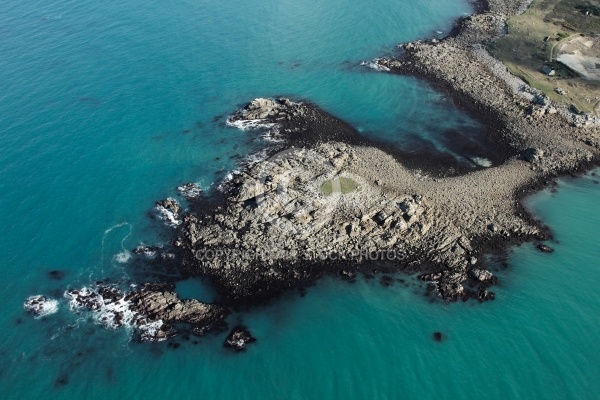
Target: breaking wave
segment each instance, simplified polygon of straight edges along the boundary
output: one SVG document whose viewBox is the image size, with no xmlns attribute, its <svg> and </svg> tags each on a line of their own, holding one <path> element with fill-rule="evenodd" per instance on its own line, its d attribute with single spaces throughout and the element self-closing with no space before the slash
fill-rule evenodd
<svg viewBox="0 0 600 400">
<path fill-rule="evenodd" d="M 64 295 L 69 300 L 70 310 L 75 313 L 79 313 L 85 310 L 91 311 L 94 321 L 99 325 L 105 328 L 115 330 L 121 328 L 129 330 L 138 330 L 141 340 L 146 341 L 159 341 L 166 340 L 168 337 L 161 335 L 161 329 L 165 323 L 162 320 L 150 321 L 133 309 L 131 301 L 127 300 L 126 294 L 113 287 L 104 287 L 97 291 L 87 287 L 79 289 L 74 289 L 67 291 Z"/>
<path fill-rule="evenodd" d="M 244 131 L 249 130 L 261 129 L 262 128 L 267 129 L 275 127 L 278 124 L 269 122 L 265 119 L 241 120 L 234 120 L 233 117 L 229 117 L 226 122 L 227 125 L 237 128 Z"/>
<path fill-rule="evenodd" d="M 131 259 L 131 253 L 128 251 L 125 250 L 121 252 L 116 254 L 114 257 L 114 259 L 116 262 L 121 264 L 126 263 Z"/>
<path fill-rule="evenodd" d="M 359 64 L 363 66 L 379 71 L 384 72 L 389 72 L 390 70 L 388 67 L 381 65 L 378 63 L 379 59 L 377 58 L 372 61 L 364 61 Z"/>
<path fill-rule="evenodd" d="M 177 219 L 175 213 L 167 208 L 160 204 L 157 204 L 155 207 L 158 213 L 159 218 L 166 222 L 165 224 L 172 227 L 175 227 L 181 224 L 181 221 Z M 173 201 L 171 202 L 176 202 L 174 199 L 170 198 L 168 200 Z"/>
<path fill-rule="evenodd" d="M 42 295 L 35 295 L 27 298 L 23 305 L 24 309 L 32 314 L 35 318 L 39 318 L 56 313 L 59 308 L 59 304 L 56 299 L 52 299 Z"/>
</svg>

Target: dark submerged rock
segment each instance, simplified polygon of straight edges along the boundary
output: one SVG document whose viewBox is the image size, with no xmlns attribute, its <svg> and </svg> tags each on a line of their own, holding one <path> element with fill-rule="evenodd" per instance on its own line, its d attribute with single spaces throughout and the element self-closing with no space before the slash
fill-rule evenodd
<svg viewBox="0 0 600 400">
<path fill-rule="evenodd" d="M 54 383 L 55 388 L 65 386 L 69 383 L 69 378 L 68 374 L 64 373 L 60 374 L 55 381 L 55 385 Z"/>
<path fill-rule="evenodd" d="M 381 277 L 379 283 L 384 287 L 390 287 L 393 283 L 393 278 L 389 276 L 385 275 Z"/>
<path fill-rule="evenodd" d="M 65 278 L 67 274 L 67 272 L 65 271 L 55 270 L 51 270 L 53 271 L 49 271 L 48 274 L 49 279 L 54 280 L 61 280 Z"/>
<path fill-rule="evenodd" d="M 482 302 L 485 301 L 491 300 L 495 300 L 495 294 L 494 292 L 490 292 L 486 290 L 482 290 L 478 293 L 477 297 L 478 301 Z"/>
<path fill-rule="evenodd" d="M 433 333 L 433 337 L 434 341 L 439 342 L 443 341 L 445 339 L 445 335 L 438 331 L 437 331 Z"/>
<path fill-rule="evenodd" d="M 226 320 L 218 320 L 207 324 L 199 325 L 195 325 L 192 329 L 192 334 L 196 336 L 203 336 L 210 333 L 220 333 L 226 331 L 228 327 Z"/>
<path fill-rule="evenodd" d="M 555 250 L 551 247 L 542 243 L 538 243 L 536 247 L 537 247 L 539 251 L 546 253 L 553 253 L 554 251 Z"/>
</svg>

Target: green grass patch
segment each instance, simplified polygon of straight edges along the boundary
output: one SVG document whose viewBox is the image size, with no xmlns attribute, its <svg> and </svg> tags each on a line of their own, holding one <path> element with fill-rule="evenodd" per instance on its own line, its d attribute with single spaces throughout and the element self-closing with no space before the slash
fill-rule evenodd
<svg viewBox="0 0 600 400">
<path fill-rule="evenodd" d="M 321 187 L 322 192 L 326 195 L 330 195 L 333 193 L 338 193 L 347 194 L 353 192 L 358 189 L 359 185 L 357 182 L 352 179 L 344 177 L 340 177 L 329 180 L 323 183 Z"/>
</svg>

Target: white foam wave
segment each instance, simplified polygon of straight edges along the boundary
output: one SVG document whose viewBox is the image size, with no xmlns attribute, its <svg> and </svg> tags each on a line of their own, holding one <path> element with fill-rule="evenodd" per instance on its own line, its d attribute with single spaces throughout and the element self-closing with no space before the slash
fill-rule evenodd
<svg viewBox="0 0 600 400">
<path fill-rule="evenodd" d="M 141 323 L 136 327 L 141 333 L 140 338 L 144 341 L 162 341 L 168 338 L 161 335 L 161 329 L 165 323 L 161 320 L 151 322 L 147 323 Z"/>
<path fill-rule="evenodd" d="M 120 256 L 118 255 L 127 252 L 124 243 L 131 234 L 132 232 L 132 225 L 127 222 L 121 222 L 123 223 L 116 224 L 105 230 L 102 239 L 101 245 L 102 247 L 101 266 L 104 266 L 105 255 L 104 250 L 105 246 L 105 242 L 108 236 L 113 230 L 126 226 L 128 227 L 128 232 L 121 240 L 121 246 L 122 252 L 113 257 L 114 260 L 120 263 L 128 262 L 127 260 L 123 261 L 118 261 L 123 259 L 124 255 Z"/>
<path fill-rule="evenodd" d="M 236 175 L 240 175 L 241 171 L 236 169 L 232 171 L 224 177 L 220 184 L 218 185 L 217 189 L 222 192 L 224 192 L 227 188 L 230 182 L 232 182 Z"/>
<path fill-rule="evenodd" d="M 280 143 L 284 141 L 284 140 L 281 136 L 280 130 L 279 129 L 279 125 L 277 125 L 270 129 L 268 130 L 261 135 L 261 139 L 269 142 L 276 143 Z"/>
<path fill-rule="evenodd" d="M 107 297 L 87 287 L 84 287 L 78 290 L 73 290 L 65 292 L 65 297 L 69 298 L 70 310 L 77 313 L 82 310 L 87 309 L 92 311 L 94 321 L 105 328 L 115 330 L 121 328 L 130 330 L 137 329 L 141 334 L 141 339 L 147 341 L 161 341 L 167 338 L 159 329 L 164 325 L 163 320 L 149 321 L 132 308 L 132 302 L 127 300 L 125 295 L 116 289 L 109 289 L 111 294 Z"/>
<path fill-rule="evenodd" d="M 190 199 L 200 197 L 202 190 L 201 186 L 197 183 L 189 183 L 177 187 L 177 189 L 185 198 Z"/>
<path fill-rule="evenodd" d="M 125 250 L 119 253 L 118 253 L 114 256 L 114 260 L 119 263 L 124 264 L 122 263 L 127 263 L 131 258 L 131 254 L 130 252 Z"/>
<path fill-rule="evenodd" d="M 234 120 L 233 117 L 229 117 L 225 123 L 229 126 L 235 127 L 241 130 L 246 131 L 244 130 L 266 129 L 275 127 L 277 124 L 269 122 L 265 119 L 240 120 Z"/>
<path fill-rule="evenodd" d="M 95 315 L 95 318 L 98 323 L 103 326 L 110 329 L 116 329 L 122 327 L 132 327 L 134 318 L 136 314 L 130 309 L 131 303 L 121 298 L 115 302 L 105 303 Z"/>
<path fill-rule="evenodd" d="M 245 166 L 252 166 L 258 163 L 267 159 L 268 157 L 267 149 L 263 149 L 263 150 L 253 153 L 245 157 L 241 164 Z"/>
<path fill-rule="evenodd" d="M 181 224 L 181 221 L 176 218 L 174 213 L 170 210 L 160 205 L 156 205 L 156 209 L 160 218 L 164 221 L 166 225 L 173 227 L 175 227 Z"/>
<path fill-rule="evenodd" d="M 52 299 L 42 295 L 35 295 L 27 298 L 23 305 L 24 309 L 32 314 L 33 314 L 34 318 L 39 318 L 56 313 L 59 308 L 59 304 L 56 299 Z"/>
<path fill-rule="evenodd" d="M 388 67 L 381 65 L 378 63 L 379 59 L 375 59 L 372 61 L 364 61 L 360 63 L 361 66 L 365 66 L 372 69 L 383 72 L 389 72 L 390 70 Z"/>
</svg>

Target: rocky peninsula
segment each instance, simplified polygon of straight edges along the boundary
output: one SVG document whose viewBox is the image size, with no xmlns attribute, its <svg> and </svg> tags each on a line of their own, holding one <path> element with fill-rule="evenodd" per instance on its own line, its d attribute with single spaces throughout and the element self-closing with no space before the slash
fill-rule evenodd
<svg viewBox="0 0 600 400">
<path fill-rule="evenodd" d="M 158 260 L 173 262 L 180 277 L 200 276 L 209 279 L 218 290 L 217 304 L 207 304 L 194 300 L 180 300 L 170 285 L 150 284 L 126 292 L 102 284 L 91 290 L 68 291 L 73 309 L 110 310 L 108 325 L 131 325 L 140 331 L 144 340 L 162 340 L 175 334 L 173 324 L 187 324 L 197 336 L 223 325 L 229 309 L 265 301 L 285 291 L 305 287 L 324 275 L 334 275 L 351 281 L 359 274 L 412 272 L 428 283 L 428 290 L 446 301 L 494 299 L 495 276 L 489 270 L 484 255 L 504 251 L 512 244 L 549 239 L 551 233 L 523 208 L 523 197 L 547 185 L 559 175 L 578 173 L 598 165 L 600 158 L 600 125 L 594 117 L 575 115 L 553 104 L 541 94 L 507 73 L 506 68 L 487 53 L 482 45 L 503 35 L 505 18 L 525 10 L 522 1 L 491 1 L 482 5 L 477 13 L 458 22 L 452 34 L 444 39 L 403 44 L 397 56 L 374 60 L 379 70 L 422 77 L 451 98 L 458 107 L 479 117 L 486 125 L 482 134 L 496 155 L 494 161 L 463 170 L 440 159 L 418 157 L 362 137 L 354 128 L 311 103 L 283 98 L 253 100 L 230 117 L 227 124 L 243 129 L 263 129 L 273 141 L 261 159 L 244 163 L 220 184 L 221 191 L 210 200 L 192 183 L 180 188 L 190 207 L 185 208 L 172 198 L 156 203 L 161 216 L 173 229 L 172 249 Z M 236 327 L 224 344 L 239 351 L 254 340 L 244 327 Z M 44 298 L 30 300 L 30 309 L 36 312 Z M 548 246 L 539 244 L 541 251 L 552 251 Z"/>
<path fill-rule="evenodd" d="M 404 44 L 398 57 L 374 60 L 380 70 L 422 77 L 452 98 L 458 107 L 481 118 L 486 124 L 483 134 L 491 145 L 499 149 L 500 164 L 450 177 L 430 162 L 418 161 L 376 143 L 370 143 L 350 127 L 310 104 L 279 100 L 256 99 L 230 118 L 231 124 L 276 127 L 275 131 L 284 144 L 266 160 L 247 166 L 225 184 L 226 206 L 204 215 L 186 214 L 175 245 L 182 251 L 185 271 L 211 276 L 228 301 L 272 295 L 286 287 L 295 287 L 324 273 L 339 273 L 343 276 L 351 276 L 366 265 L 389 266 L 397 270 L 426 271 L 420 278 L 433 282 L 432 289 L 446 300 L 470 297 L 488 298 L 487 287 L 496 280 L 481 264 L 482 255 L 525 241 L 547 239 L 550 232 L 523 209 L 522 198 L 547 184 L 559 175 L 578 173 L 598 164 L 600 153 L 600 123 L 590 115 L 576 115 L 551 103 L 544 95 L 508 73 L 505 67 L 486 52 L 483 45 L 503 36 L 507 17 L 525 11 L 527 5 L 520 1 L 492 1 L 480 5 L 478 12 L 459 21 L 450 36 L 442 40 L 421 41 Z M 248 261 L 242 257 L 223 257 L 217 263 L 202 256 L 209 249 L 227 249 L 238 255 L 255 248 L 268 255 L 265 259 Z M 356 191 L 326 195 L 323 190 L 324 183 L 348 178 L 357 184 Z M 380 251 L 396 255 L 394 260 L 366 260 L 355 255 Z"/>
<path fill-rule="evenodd" d="M 219 288 L 224 302 L 255 301 L 259 298 L 268 298 L 286 289 L 305 285 L 325 273 L 351 277 L 359 271 L 383 270 L 421 272 L 420 278 L 432 282 L 431 289 L 447 302 L 472 297 L 482 300 L 493 297 L 487 289 L 496 279 L 481 263 L 483 255 L 526 240 L 544 240 L 549 233 L 523 209 L 520 199 L 554 174 L 579 169 L 598 159 L 598 149 L 576 140 L 567 141 L 565 135 L 579 130 L 565 122 L 559 136 L 551 140 L 569 142 L 561 149 L 541 150 L 529 142 L 519 147 L 511 143 L 515 153 L 499 165 L 453 176 L 445 176 L 404 165 L 401 153 L 389 153 L 375 143 L 367 143 L 356 131 L 309 103 L 295 103 L 287 99 L 256 99 L 231 117 L 230 124 L 275 127 L 283 144 L 273 149 L 266 159 L 246 166 L 223 184 L 226 203 L 209 212 L 185 214 L 175 242 L 186 274 L 209 276 Z M 334 127 L 335 139 L 330 140 L 322 127 Z M 344 190 L 343 181 L 355 183 Z M 526 110 L 522 110 L 519 118 L 525 120 Z M 539 129 L 535 122 L 525 122 L 531 125 Z M 323 190 L 337 185 L 337 190 Z"/>
</svg>

